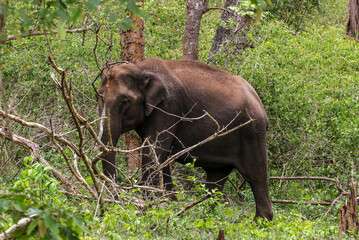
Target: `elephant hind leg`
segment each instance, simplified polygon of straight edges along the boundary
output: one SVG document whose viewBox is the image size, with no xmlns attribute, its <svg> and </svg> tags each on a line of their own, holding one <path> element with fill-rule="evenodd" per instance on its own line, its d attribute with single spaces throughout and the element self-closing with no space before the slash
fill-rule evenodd
<svg viewBox="0 0 359 240">
<path fill-rule="evenodd" d="M 255 220 L 259 217 L 264 217 L 268 219 L 268 220 L 272 220 L 273 216 L 273 212 L 271 202 L 269 191 L 268 177 L 267 168 L 267 157 L 265 140 L 261 141 L 257 139 L 247 139 L 246 143 L 242 145 L 243 147 L 241 155 L 239 157 L 239 161 L 236 167 L 244 178 L 250 185 L 253 193 L 256 205 L 256 211 Z"/>
<path fill-rule="evenodd" d="M 217 168 L 219 169 L 213 168 L 204 168 L 205 171 L 207 175 L 207 178 L 206 187 L 210 190 L 217 188 L 220 191 L 222 191 L 225 183 L 228 178 L 229 174 L 232 172 L 233 168 L 234 167 L 227 167 L 225 168 Z"/>
</svg>

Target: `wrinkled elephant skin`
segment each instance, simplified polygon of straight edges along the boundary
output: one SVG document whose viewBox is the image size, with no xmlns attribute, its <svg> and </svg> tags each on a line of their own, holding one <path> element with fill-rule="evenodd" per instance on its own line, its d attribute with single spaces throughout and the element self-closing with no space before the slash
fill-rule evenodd
<svg viewBox="0 0 359 240">
<path fill-rule="evenodd" d="M 233 169 L 237 169 L 250 185 L 256 202 L 256 217 L 264 217 L 271 220 L 273 215 L 269 193 L 267 170 L 266 135 L 268 120 L 263 106 L 254 89 L 242 78 L 198 61 L 177 61 L 152 58 L 136 64 L 126 63 L 110 65 L 103 70 L 101 83 L 98 92 L 102 97 L 98 97 L 100 112 L 111 118 L 103 121 L 101 127 L 103 131 L 102 142 L 109 145 L 109 136 L 111 136 L 112 144 L 116 144 L 121 133 L 135 129 L 141 138 L 156 144 L 156 154 L 161 164 L 170 156 L 205 139 L 215 133 L 219 127 L 225 127 L 229 130 L 250 120 L 253 122 L 226 135 L 193 149 L 190 153 L 180 157 L 175 161 L 182 163 L 192 162 L 196 158 L 195 165 L 204 169 L 207 175 L 207 187 L 210 189 L 217 188 L 222 191 L 225 182 Z M 142 167 L 142 181 L 154 186 L 158 185 L 158 175 L 155 174 L 153 161 L 149 149 L 145 148 L 143 152 Z M 116 172 L 114 154 L 110 154 L 102 161 L 105 175 L 114 178 Z M 163 181 L 167 190 L 171 190 L 173 186 L 169 165 L 163 169 Z M 203 116 L 205 112 L 209 114 Z"/>
</svg>

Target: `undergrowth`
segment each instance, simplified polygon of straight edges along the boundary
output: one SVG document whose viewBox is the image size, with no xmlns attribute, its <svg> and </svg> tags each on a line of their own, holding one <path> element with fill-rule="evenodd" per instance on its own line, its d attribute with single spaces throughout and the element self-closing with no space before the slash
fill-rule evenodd
<svg viewBox="0 0 359 240">
<path fill-rule="evenodd" d="M 203 172 L 186 166 L 174 165 L 174 173 L 179 202 L 157 200 L 151 203 L 146 210 L 137 210 L 131 203 L 123 206 L 108 204 L 102 214 L 97 207 L 97 203 L 83 199 L 68 198 L 63 195 L 49 172 L 43 166 L 33 165 L 23 161 L 28 152 L 1 139 L 0 180 L 0 229 L 5 230 L 21 217 L 36 212 L 41 216 L 29 233 L 35 240 L 39 237 L 70 236 L 85 239 L 216 239 L 220 229 L 224 230 L 226 239 L 340 239 L 338 232 L 338 212 L 339 202 L 326 214 L 328 207 L 305 204 L 306 201 L 330 202 L 339 194 L 333 182 L 317 181 L 269 181 L 272 199 L 299 200 L 299 205 L 273 203 L 275 219 L 271 222 L 260 219 L 257 223 L 253 222 L 255 204 L 249 187 L 246 183 L 239 191 L 236 187 L 243 181 L 238 173 L 232 173 L 225 187 L 224 195 L 218 194 L 215 199 L 204 201 L 181 215 L 175 215 L 188 204 L 204 196 L 206 192 L 200 181 L 194 183 L 186 179 L 203 179 Z M 268 136 L 269 176 L 323 176 L 340 179 L 345 189 L 351 177 L 358 181 L 358 173 L 350 174 L 359 164 L 358 139 L 359 92 L 359 68 L 357 62 L 359 45 L 345 36 L 343 17 L 344 1 L 328 1 L 321 11 L 311 16 L 301 30 L 297 31 L 279 19 L 265 19 L 253 28 L 249 37 L 255 46 L 236 56 L 220 53 L 214 58 L 213 65 L 242 76 L 253 85 L 264 103 L 270 122 Z M 46 57 L 53 56 L 62 68 L 68 67 L 78 110 L 90 120 L 97 119 L 97 107 L 90 81 L 99 73 L 93 55 L 93 50 L 96 39 L 93 34 L 87 33 L 83 44 L 83 35 L 66 35 L 66 39 L 59 39 L 54 35 L 49 36 L 49 41 L 44 37 L 29 38 L 19 42 L 10 42 L 0 47 L 0 66 L 4 79 L 10 113 L 18 115 L 29 121 L 37 121 L 49 126 L 51 118 L 54 129 L 58 132 L 70 131 L 73 125 L 63 101 L 50 79 L 51 69 Z M 184 1 L 146 1 L 145 10 L 147 16 L 145 28 L 146 56 L 180 60 L 182 52 L 182 39 L 185 17 Z M 49 137 L 33 129 L 23 128 L 14 124 L 11 128 L 19 134 L 40 144 L 45 158 L 60 170 L 67 172 L 63 157 L 51 147 Z M 200 60 L 207 61 L 220 12 L 211 11 L 203 18 L 200 43 Z M 110 50 L 100 41 L 97 50 L 97 57 L 102 65 L 107 60 L 120 60 L 120 34 L 114 30 L 113 45 Z M 128 195 L 141 197 L 140 192 L 132 192 Z M 193 189 L 199 189 L 198 193 L 187 192 Z M 102 37 L 109 38 L 110 34 L 104 33 Z M 217 0 L 218 7 L 223 3 Z M 51 227 L 55 220 L 58 224 Z"/>
</svg>

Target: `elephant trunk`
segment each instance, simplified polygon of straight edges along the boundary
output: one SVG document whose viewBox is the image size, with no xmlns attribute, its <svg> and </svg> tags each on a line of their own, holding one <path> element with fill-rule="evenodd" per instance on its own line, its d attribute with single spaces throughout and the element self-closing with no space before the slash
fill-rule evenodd
<svg viewBox="0 0 359 240">
<path fill-rule="evenodd" d="M 121 121 L 116 117 L 111 115 L 110 120 L 110 124 L 108 124 L 108 118 L 103 118 L 100 123 L 100 129 L 99 136 L 102 142 L 106 145 L 115 147 L 117 144 L 121 131 Z M 115 152 L 112 152 L 105 156 L 102 160 L 103 171 L 106 176 L 112 179 L 114 179 L 116 175 L 116 167 Z"/>
</svg>

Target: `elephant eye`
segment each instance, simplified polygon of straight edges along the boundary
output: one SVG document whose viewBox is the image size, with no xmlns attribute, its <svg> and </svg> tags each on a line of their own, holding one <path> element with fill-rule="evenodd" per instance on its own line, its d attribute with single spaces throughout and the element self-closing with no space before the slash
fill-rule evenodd
<svg viewBox="0 0 359 240">
<path fill-rule="evenodd" d="M 129 101 L 129 99 L 124 99 L 122 100 L 120 106 L 121 104 L 121 107 L 128 105 Z"/>
</svg>

